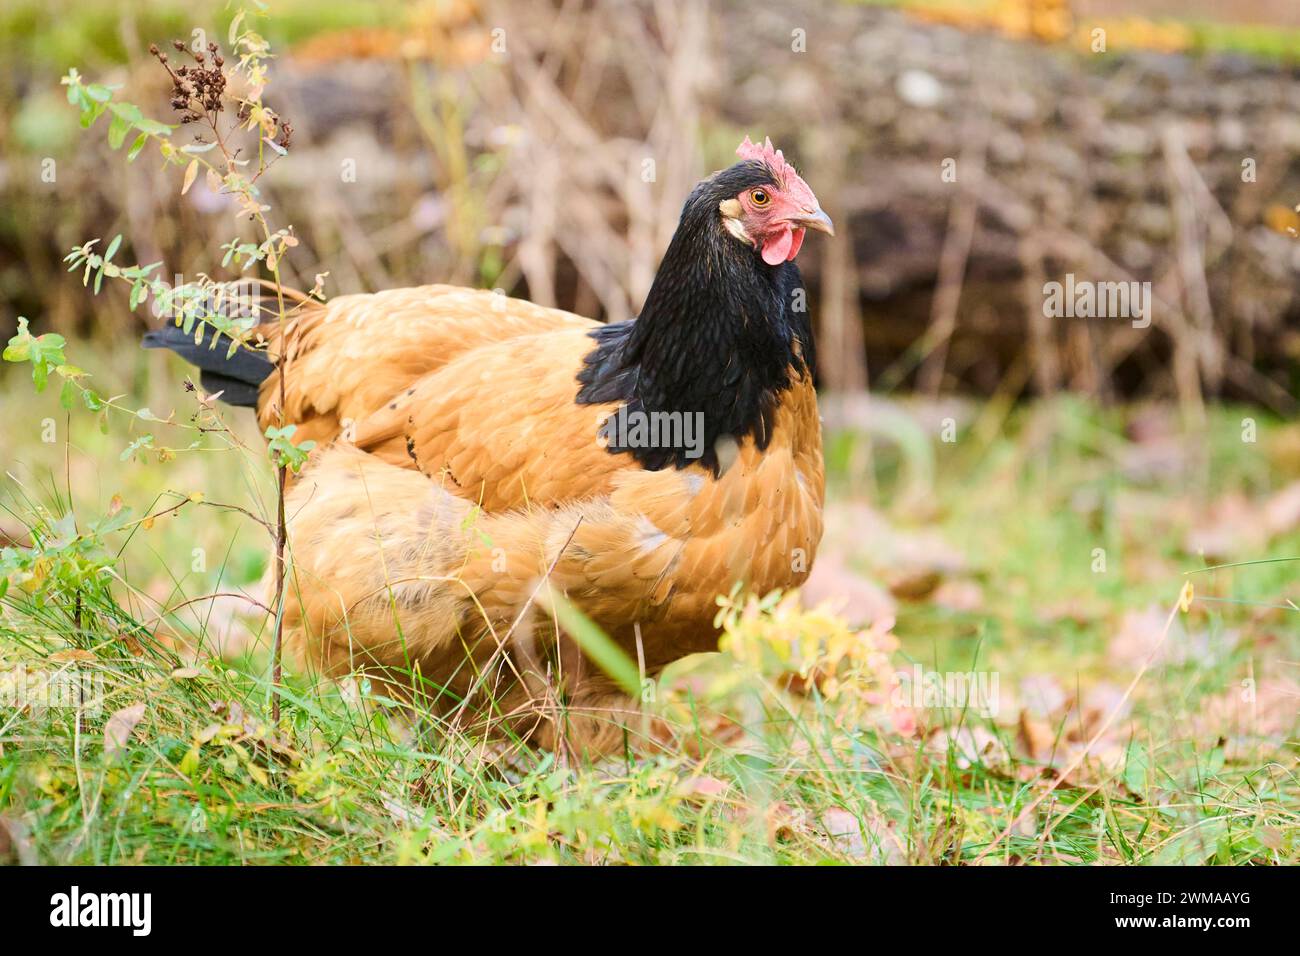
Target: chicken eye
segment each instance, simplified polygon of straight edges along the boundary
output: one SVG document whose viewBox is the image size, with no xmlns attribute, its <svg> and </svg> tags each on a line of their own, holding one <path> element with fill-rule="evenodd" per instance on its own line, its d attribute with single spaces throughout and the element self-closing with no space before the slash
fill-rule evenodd
<svg viewBox="0 0 1300 956">
<path fill-rule="evenodd" d="M 760 188 L 751 191 L 750 197 L 751 201 L 754 205 L 759 207 L 766 206 L 770 201 L 770 195 L 764 190 Z"/>
</svg>

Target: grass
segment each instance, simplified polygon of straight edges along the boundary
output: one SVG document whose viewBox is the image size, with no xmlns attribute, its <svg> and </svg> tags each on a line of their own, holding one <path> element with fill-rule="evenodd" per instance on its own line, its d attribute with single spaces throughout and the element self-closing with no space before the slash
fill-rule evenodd
<svg viewBox="0 0 1300 956">
<path fill-rule="evenodd" d="M 872 564 L 879 542 L 846 524 L 853 491 L 867 482 L 894 535 L 939 534 L 965 560 L 942 575 L 979 599 L 953 603 L 939 590 L 899 604 L 896 626 L 854 632 L 836 618 L 782 604 L 731 619 L 724 652 L 681 661 L 660 679 L 650 710 L 668 746 L 591 766 L 476 740 L 427 720 L 400 719 L 365 680 L 343 687 L 290 679 L 280 726 L 269 726 L 267 655 L 255 645 L 224 657 L 211 652 L 224 625 L 208 604 L 159 613 L 205 593 L 253 587 L 266 553 L 251 521 L 210 503 L 267 501 L 270 477 L 258 458 L 229 451 L 193 452 L 166 463 L 117 460 L 129 437 L 72 414 L 70 443 L 38 441 L 43 420 L 66 421 L 53 396 L 30 397 L 30 382 L 11 372 L 0 384 L 6 406 L 27 409 L 5 420 L 10 519 L 53 524 L 68 511 L 68 484 L 80 529 L 123 500 L 124 527 L 105 536 L 114 579 L 71 600 L 51 564 L 44 582 L 10 585 L 0 617 L 0 673 L 79 674 L 90 705 L 0 709 L 0 823 L 25 859 L 77 863 L 655 863 L 1294 863 L 1300 860 L 1294 687 L 1300 642 L 1288 597 L 1297 566 L 1284 560 L 1193 575 L 1198 598 L 1164 638 L 1169 651 L 1125 693 L 1141 662 L 1115 649 L 1116 636 L 1134 630 L 1142 655 L 1198 560 L 1183 544 L 1226 492 L 1243 488 L 1252 508 L 1282 487 L 1300 441 L 1296 426 L 1261 421 L 1258 443 L 1240 441 L 1242 410 L 1215 409 L 1203 440 L 1177 439 L 1169 449 L 1203 448 L 1206 464 L 1135 475 L 1144 445 L 1123 437 L 1137 410 L 1100 411 L 1072 398 L 1024 408 L 1003 423 L 974 422 L 951 444 L 931 440 L 920 425 L 896 444 L 842 433 L 828 440 L 833 528 L 825 546 L 862 573 L 887 581 L 896 567 Z M 888 681 L 918 664 L 932 671 L 976 670 L 999 680 L 998 710 L 898 707 Z M 149 382 L 140 355 L 100 356 L 104 369 L 133 370 L 123 387 L 174 399 L 184 415 L 193 401 L 168 380 Z M 1237 560 L 1300 556 L 1300 536 L 1292 527 Z M 1093 571 L 1095 547 L 1106 548 L 1107 571 Z M 1243 680 L 1254 680 L 1256 699 L 1243 703 Z M 145 528 L 140 516 L 178 506 Z M 793 673 L 820 674 L 811 691 Z M 1036 707 L 1033 690 L 1059 700 Z"/>
</svg>

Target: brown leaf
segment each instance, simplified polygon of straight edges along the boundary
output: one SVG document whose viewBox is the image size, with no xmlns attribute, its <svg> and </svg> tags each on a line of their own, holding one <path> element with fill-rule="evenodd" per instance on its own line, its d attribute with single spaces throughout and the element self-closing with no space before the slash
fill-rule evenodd
<svg viewBox="0 0 1300 956">
<path fill-rule="evenodd" d="M 916 571 L 904 572 L 892 577 L 889 583 L 890 592 L 894 597 L 908 601 L 922 601 L 936 591 L 942 581 L 942 576 L 938 570 L 925 569 Z"/>
<path fill-rule="evenodd" d="M 800 590 L 802 605 L 809 608 L 825 605 L 851 625 L 857 626 L 896 616 L 897 604 L 884 589 L 868 578 L 851 570 L 839 552 L 820 553 L 809 577 Z"/>
<path fill-rule="evenodd" d="M 1048 718 L 1062 713 L 1068 705 L 1070 698 L 1056 677 L 1049 674 L 1038 674 L 1024 677 L 1019 684 L 1020 697 L 1023 708 L 1038 718 Z"/>
<path fill-rule="evenodd" d="M 863 859 L 867 857 L 867 849 L 857 817 L 853 814 L 838 808 L 832 808 L 822 814 L 823 827 L 837 849 L 856 859 Z"/>
<path fill-rule="evenodd" d="M 26 826 L 18 820 L 8 816 L 0 815 L 0 865 L 12 865 L 33 866 L 38 865 L 37 855 Z"/>
<path fill-rule="evenodd" d="M 1051 758 L 1053 750 L 1056 745 L 1056 734 L 1052 726 L 1044 720 L 1034 716 L 1026 710 L 1021 710 L 1018 732 L 1019 742 L 1025 753 L 1035 762 L 1045 763 Z"/>
<path fill-rule="evenodd" d="M 976 764 L 980 764 L 986 767 L 1001 767 L 1009 762 L 1009 756 L 998 737 L 983 726 L 963 726 L 955 729 L 941 728 L 927 742 L 927 750 L 938 755 L 945 755 L 952 751 L 954 762 L 958 768 L 965 770 Z"/>
<path fill-rule="evenodd" d="M 836 850 L 855 860 L 893 865 L 900 865 L 906 862 L 902 848 L 882 817 L 874 812 L 861 819 L 854 814 L 840 808 L 831 808 L 821 815 L 822 827 Z"/>
<path fill-rule="evenodd" d="M 142 657 L 144 654 L 144 648 L 140 641 L 134 635 L 122 633 L 118 637 L 119 640 L 130 654 L 134 657 Z"/>
<path fill-rule="evenodd" d="M 767 807 L 764 815 L 769 843 L 781 842 L 791 840 L 798 831 L 805 829 L 807 825 L 807 816 L 805 811 L 797 810 L 785 801 L 775 801 Z"/>
<path fill-rule="evenodd" d="M 1282 851 L 1284 847 L 1284 837 L 1282 831 L 1266 826 L 1256 828 L 1255 835 L 1261 844 L 1275 851 Z"/>
<path fill-rule="evenodd" d="M 729 783 L 718 778 L 706 775 L 690 778 L 677 787 L 677 793 L 689 802 L 700 804 L 719 799 L 724 796 L 729 788 Z"/>
<path fill-rule="evenodd" d="M 1173 634 L 1161 645 L 1168 613 L 1155 604 L 1141 611 L 1129 611 L 1124 614 L 1117 632 L 1108 643 L 1107 656 L 1112 663 L 1135 669 L 1141 667 L 1157 648 L 1161 646 L 1161 659 L 1167 659 L 1171 645 L 1177 637 Z M 1176 621 L 1173 626 L 1176 630 L 1180 626 Z"/>
<path fill-rule="evenodd" d="M 186 169 L 184 174 L 181 195 L 185 195 L 191 187 L 197 175 L 198 169 L 198 159 L 192 159 Z"/>
<path fill-rule="evenodd" d="M 120 709 L 111 715 L 105 726 L 104 733 L 104 752 L 106 757 L 111 757 L 126 746 L 134 730 L 144 716 L 146 703 L 140 702 Z"/>
</svg>

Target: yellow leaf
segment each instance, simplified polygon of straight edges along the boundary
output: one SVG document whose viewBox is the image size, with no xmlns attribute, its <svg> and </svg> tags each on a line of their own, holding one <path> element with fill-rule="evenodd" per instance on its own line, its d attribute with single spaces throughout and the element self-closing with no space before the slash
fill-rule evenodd
<svg viewBox="0 0 1300 956">
<path fill-rule="evenodd" d="M 1178 603 L 1179 609 L 1182 613 L 1187 613 L 1190 609 L 1194 596 L 1194 587 L 1189 579 L 1184 585 L 1180 594 Z"/>
<path fill-rule="evenodd" d="M 246 12 L 241 9 L 232 20 L 229 28 L 228 37 L 228 44 L 234 47 L 239 36 L 239 29 Z"/>
<path fill-rule="evenodd" d="M 188 500 L 193 503 L 200 503 L 204 501 L 204 496 L 202 492 L 193 492 L 188 496 Z"/>
<path fill-rule="evenodd" d="M 155 516 L 151 515 L 142 519 L 141 525 L 145 530 L 149 530 L 153 527 L 155 520 Z"/>
<path fill-rule="evenodd" d="M 178 768 L 181 773 L 188 776 L 193 775 L 198 768 L 200 763 L 200 744 L 195 744 L 185 755 L 180 762 Z"/>
<path fill-rule="evenodd" d="M 87 651 L 80 649 L 64 649 L 56 652 L 50 655 L 48 659 L 55 662 L 92 662 L 96 660 L 95 655 Z"/>
<path fill-rule="evenodd" d="M 192 159 L 185 170 L 181 192 L 181 195 L 185 195 L 192 185 L 197 175 L 198 169 L 198 159 Z"/>
</svg>

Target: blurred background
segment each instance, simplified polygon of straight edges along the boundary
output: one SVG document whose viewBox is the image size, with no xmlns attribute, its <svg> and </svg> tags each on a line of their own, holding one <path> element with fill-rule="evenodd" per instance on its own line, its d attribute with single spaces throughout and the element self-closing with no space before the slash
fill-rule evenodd
<svg viewBox="0 0 1300 956">
<path fill-rule="evenodd" d="M 841 230 L 842 241 L 812 247 L 801 260 L 818 308 L 828 389 L 919 387 L 930 394 L 1047 394 L 1066 388 L 1097 398 L 1168 396 L 1188 405 L 1219 395 L 1290 411 L 1300 348 L 1295 294 L 1300 248 L 1294 237 L 1300 188 L 1300 7 L 1285 0 L 920 0 L 898 3 L 556 2 L 276 3 L 263 29 L 278 55 L 268 102 L 295 124 L 295 161 L 278 165 L 266 183 L 267 200 L 302 240 L 290 276 L 304 286 L 328 269 L 330 294 L 437 281 L 483 285 L 606 319 L 635 314 L 691 184 L 729 161 L 742 134 L 767 135 L 797 161 Z M 140 327 L 117 292 L 92 303 L 58 263 L 71 245 L 122 232 L 141 262 L 164 261 L 164 272 L 213 271 L 211 237 L 229 238 L 229 209 L 200 183 L 182 204 L 152 163 L 116 163 L 100 135 L 82 135 L 57 80 L 74 66 L 166 120 L 168 83 L 146 47 L 205 28 L 221 41 L 232 13 L 223 3 L 9 2 L 0 16 L 4 70 L 0 80 L 0 333 L 24 313 L 61 332 L 133 337 Z M 1119 322 L 1043 320 L 1041 285 L 1071 272 L 1094 281 L 1152 281 L 1153 328 L 1139 331 Z M 56 161 L 55 181 L 42 176 L 44 159 Z"/>
<path fill-rule="evenodd" d="M 742 136 L 769 136 L 797 165 L 837 224 L 837 240 L 809 244 L 800 259 L 816 317 L 830 478 L 829 529 L 809 592 L 860 622 L 896 616 L 905 650 L 930 663 L 991 659 L 1014 675 L 1010 713 L 1086 711 L 1132 673 L 1158 641 L 1161 612 L 1193 567 L 1300 554 L 1300 434 L 1294 422 L 1300 371 L 1300 6 L 1291 0 L 946 0 L 727 2 L 600 0 L 386 3 L 282 0 L 260 26 L 276 52 L 267 102 L 295 126 L 293 150 L 262 181 L 275 224 L 291 223 L 300 242 L 286 266 L 288 281 L 306 289 L 325 271 L 327 295 L 439 281 L 485 287 L 610 320 L 635 315 L 691 185 L 729 162 Z M 93 297 L 60 261 L 73 245 L 121 233 L 130 257 L 172 273 L 224 276 L 219 246 L 248 227 L 201 179 L 179 200 L 177 176 L 147 153 L 131 164 L 79 124 L 58 81 L 71 67 L 168 120 L 168 80 L 146 49 L 204 28 L 222 43 L 233 11 L 220 2 L 5 0 L 0 26 L 0 336 L 28 315 L 35 331 L 60 331 L 103 393 L 130 393 L 162 415 L 188 404 L 171 357 L 135 347 L 147 318 L 130 310 L 124 286 Z M 1250 731 L 1283 739 L 1294 726 L 1299 648 L 1290 599 L 1291 565 L 1278 563 L 1199 577 L 1204 598 L 1169 663 L 1200 675 L 1152 690 L 1151 719 L 1186 724 L 1187 714 L 1234 715 L 1243 674 L 1272 688 Z M 131 435 L 100 433 L 33 394 L 24 370 L 2 368 L 0 442 L 7 470 L 29 490 L 67 478 L 92 508 L 169 489 L 233 495 L 265 487 L 265 467 L 239 470 L 202 454 L 154 464 L 118 460 Z M 254 582 L 266 557 L 262 541 L 227 513 L 159 524 L 137 580 L 161 599 Z M 1070 274 L 1089 282 L 1151 282 L 1151 323 L 1045 317 L 1043 285 Z M 76 454 L 40 436 L 46 418 L 70 429 Z M 226 557 L 192 571 L 195 546 Z"/>
</svg>

